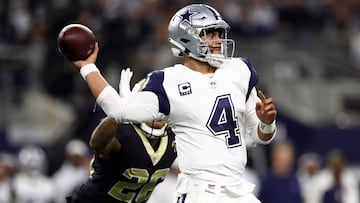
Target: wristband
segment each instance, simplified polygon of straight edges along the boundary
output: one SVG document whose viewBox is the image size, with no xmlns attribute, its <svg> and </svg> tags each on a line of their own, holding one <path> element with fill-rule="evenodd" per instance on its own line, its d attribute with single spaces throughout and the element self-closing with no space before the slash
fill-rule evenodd
<svg viewBox="0 0 360 203">
<path fill-rule="evenodd" d="M 89 73 L 94 72 L 100 72 L 98 68 L 97 68 L 95 64 L 88 64 L 84 65 L 84 66 L 80 68 L 80 73 L 84 80 L 86 81 L 86 77 Z"/>
<path fill-rule="evenodd" d="M 276 128 L 276 126 L 275 121 L 276 123 L 275 119 L 271 124 L 267 124 L 261 121 L 260 120 L 259 127 L 260 131 L 264 134 L 270 134 L 274 132 Z"/>
</svg>

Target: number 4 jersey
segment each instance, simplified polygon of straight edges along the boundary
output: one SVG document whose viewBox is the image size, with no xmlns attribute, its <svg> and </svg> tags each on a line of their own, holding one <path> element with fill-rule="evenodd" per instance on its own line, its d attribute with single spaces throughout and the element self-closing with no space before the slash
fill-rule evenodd
<svg viewBox="0 0 360 203">
<path fill-rule="evenodd" d="M 167 131 L 168 136 L 161 137 L 159 146 L 156 151 L 151 146 L 149 141 L 139 128 L 134 125 L 128 124 L 124 124 L 119 126 L 115 135 L 121 144 L 121 150 L 112 154 L 110 159 L 103 159 L 99 158 L 98 154 L 95 154 L 91 167 L 91 175 L 87 182 L 78 189 L 70 202 L 75 203 L 97 203 L 101 202 L 112 203 L 143 203 L 147 201 L 156 185 L 163 181 L 176 157 L 176 153 L 174 135 L 171 129 Z"/>
<path fill-rule="evenodd" d="M 250 143 L 261 142 L 257 137 L 257 126 L 259 121 L 255 111 L 255 105 L 258 100 L 254 86 L 258 83 L 258 76 L 248 60 L 241 58 L 234 58 L 225 61 L 213 74 L 203 74 L 179 64 L 159 71 L 152 72 L 148 77 L 143 91 L 151 91 L 157 95 L 159 102 L 159 111 L 166 116 L 167 122 L 173 129 L 176 135 L 177 151 L 180 170 L 183 174 L 188 176 L 195 180 L 206 181 L 228 184 L 242 183 L 242 175 L 247 161 L 246 146 Z"/>
</svg>

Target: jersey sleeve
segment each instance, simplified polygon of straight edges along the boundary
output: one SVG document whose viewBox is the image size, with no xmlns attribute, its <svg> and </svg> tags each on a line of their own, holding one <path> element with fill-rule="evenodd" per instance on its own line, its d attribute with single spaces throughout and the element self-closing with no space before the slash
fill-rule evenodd
<svg viewBox="0 0 360 203">
<path fill-rule="evenodd" d="M 257 74 L 255 69 L 249 59 L 243 58 L 240 59 L 247 65 L 247 66 L 250 72 L 250 77 L 248 86 L 248 90 L 246 95 L 246 99 L 247 101 L 253 88 L 255 87 L 259 80 L 259 78 Z"/>
<path fill-rule="evenodd" d="M 164 78 L 164 71 L 154 71 L 148 75 L 147 80 L 145 84 L 145 86 L 142 91 L 148 91 L 152 92 L 157 96 L 159 103 L 159 112 L 165 115 L 168 115 L 170 111 L 170 104 L 165 90 L 163 86 Z"/>
</svg>

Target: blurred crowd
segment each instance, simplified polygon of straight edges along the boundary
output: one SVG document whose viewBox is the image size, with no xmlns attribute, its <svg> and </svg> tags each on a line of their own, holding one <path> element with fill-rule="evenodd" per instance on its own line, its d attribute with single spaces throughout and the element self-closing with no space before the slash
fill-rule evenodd
<svg viewBox="0 0 360 203">
<path fill-rule="evenodd" d="M 270 165 L 261 174 L 252 163 L 245 171 L 245 177 L 256 185 L 254 192 L 263 203 L 359 203 L 360 191 L 360 169 L 352 167 L 347 161 L 346 155 L 340 150 L 335 148 L 328 153 L 325 158 L 316 153 L 311 151 L 302 154 L 297 158 L 297 152 L 291 140 L 277 141 L 269 147 L 269 152 L 266 156 Z M 27 145 L 22 147 L 17 154 L 0 153 L 0 203 L 23 203 L 27 202 L 48 203 L 66 203 L 65 197 L 87 180 L 91 170 L 90 166 L 91 154 L 86 143 L 77 139 L 71 139 L 65 146 L 65 158 L 58 169 L 52 174 L 48 174 L 48 158 L 41 147 L 34 145 Z M 166 177 L 164 182 L 157 186 L 148 202 L 152 203 L 163 202 L 171 202 L 174 191 L 178 172 L 170 172 Z M 249 156 L 250 160 L 255 157 Z"/>
<path fill-rule="evenodd" d="M 58 169 L 51 175 L 48 174 L 48 157 L 42 147 L 30 144 L 22 147 L 17 154 L 0 153 L 0 203 L 24 203 L 28 202 L 45 203 L 66 203 L 65 197 L 88 179 L 89 175 L 89 164 L 91 157 L 87 144 L 80 140 L 76 139 L 72 139 L 65 145 L 65 158 Z"/>
<path fill-rule="evenodd" d="M 170 18 L 178 8 L 191 3 L 206 3 L 218 9 L 231 26 L 230 37 L 237 41 L 236 55 L 251 58 L 260 75 L 268 70 L 272 58 L 287 58 L 290 52 L 300 50 L 321 60 L 325 70 L 296 67 L 296 73 L 300 78 L 319 73 L 324 77 L 360 77 L 360 0 L 205 0 L 201 1 L 181 0 L 27 0 L 0 0 L 0 7 L 0 194 L 0 203 L 8 203 L 10 198 L 17 198 L 17 189 L 30 192 L 25 195 L 39 197 L 35 184 L 47 188 L 41 193 L 54 202 L 61 202 L 57 196 L 67 193 L 76 186 L 62 181 L 74 180 L 73 184 L 77 184 L 87 178 L 89 161 L 91 154 L 87 147 L 90 134 L 104 114 L 96 105 L 84 83 L 80 80 L 78 72 L 59 54 L 57 46 L 57 36 L 62 27 L 70 23 L 81 23 L 91 28 L 99 42 L 100 50 L 98 66 L 113 86 L 117 87 L 121 68 L 131 67 L 135 73 L 133 82 L 140 80 L 150 71 L 170 65 L 178 61 L 171 54 L 167 40 L 167 26 Z M 259 184 L 257 190 L 264 203 L 275 202 L 298 202 L 294 198 L 303 197 L 306 203 L 323 203 L 320 199 L 329 199 L 326 203 L 336 202 L 351 203 L 358 203 L 358 185 L 359 175 L 352 176 L 345 172 L 348 168 L 342 153 L 336 150 L 324 157 L 313 154 L 297 154 L 291 144 L 286 147 L 273 146 L 274 151 L 268 158 L 263 158 L 269 167 L 257 167 L 249 168 L 249 177 Z M 76 169 L 70 167 L 68 156 L 74 150 L 83 156 L 79 171 L 66 173 Z M 282 77 L 289 77 L 289 64 L 277 63 L 276 69 L 279 74 L 274 78 L 270 73 L 267 78 L 271 82 Z M 73 148 L 68 145 L 74 139 L 78 141 Z M 261 85 L 266 90 L 267 84 L 265 80 Z M 284 198 L 290 199 L 278 199 L 277 192 Z M 75 175 L 78 181 L 68 174 Z M 270 195 L 267 188 L 272 188 Z"/>
</svg>

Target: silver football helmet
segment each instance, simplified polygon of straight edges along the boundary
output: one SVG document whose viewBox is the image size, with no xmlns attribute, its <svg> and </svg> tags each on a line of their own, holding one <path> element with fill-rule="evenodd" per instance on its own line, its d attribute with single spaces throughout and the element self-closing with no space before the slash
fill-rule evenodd
<svg viewBox="0 0 360 203">
<path fill-rule="evenodd" d="M 219 13 L 213 8 L 204 4 L 193 4 L 183 8 L 176 12 L 174 16 L 171 19 L 168 28 L 168 39 L 172 47 L 171 49 L 174 55 L 178 57 L 180 56 L 187 55 L 200 61 L 206 62 L 215 67 L 219 67 L 223 61 L 222 59 L 233 57 L 235 46 L 234 40 L 227 38 L 227 34 L 230 28 L 230 26 L 224 21 Z M 221 39 L 219 40 L 221 43 L 221 54 L 212 54 L 208 45 L 209 40 L 202 40 L 201 36 L 206 36 L 206 32 L 213 29 L 219 31 L 221 35 Z"/>
</svg>

